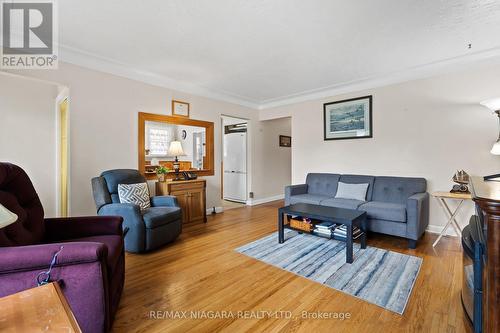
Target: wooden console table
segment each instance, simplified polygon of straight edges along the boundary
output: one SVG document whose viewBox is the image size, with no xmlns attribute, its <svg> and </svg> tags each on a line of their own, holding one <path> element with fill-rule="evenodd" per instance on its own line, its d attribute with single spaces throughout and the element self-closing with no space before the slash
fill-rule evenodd
<svg viewBox="0 0 500 333">
<path fill-rule="evenodd" d="M 206 211 L 206 181 L 203 179 L 196 179 L 194 180 L 188 180 L 156 182 L 156 195 L 169 195 L 176 196 L 180 207 L 181 207 L 183 216 L 183 223 L 199 222 L 200 221 L 207 222 Z"/>
<path fill-rule="evenodd" d="M 473 200 L 484 215 L 484 220 L 486 227 L 486 258 L 483 276 L 483 332 L 489 333 L 496 332 L 500 332 L 500 182 L 496 181 L 485 181 L 479 177 L 472 177 L 470 185 Z"/>
<path fill-rule="evenodd" d="M 43 286 L 30 289 L 1 298 L 0 299 L 0 331 L 13 333 L 22 332 L 82 332 L 64 296 L 57 283 L 50 283 Z"/>
</svg>

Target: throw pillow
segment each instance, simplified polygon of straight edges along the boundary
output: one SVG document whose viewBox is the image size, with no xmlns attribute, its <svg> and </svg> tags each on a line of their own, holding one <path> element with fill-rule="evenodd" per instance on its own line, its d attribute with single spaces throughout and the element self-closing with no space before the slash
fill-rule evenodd
<svg viewBox="0 0 500 333">
<path fill-rule="evenodd" d="M 365 201 L 367 192 L 369 185 L 368 183 L 364 184 L 351 184 L 339 182 L 337 192 L 334 198 L 352 199 L 361 201 Z"/>
<path fill-rule="evenodd" d="M 139 183 L 135 184 L 118 184 L 118 192 L 120 203 L 128 203 L 135 204 L 139 206 L 141 210 L 144 210 L 151 207 L 150 202 L 149 190 L 147 183 Z"/>
</svg>

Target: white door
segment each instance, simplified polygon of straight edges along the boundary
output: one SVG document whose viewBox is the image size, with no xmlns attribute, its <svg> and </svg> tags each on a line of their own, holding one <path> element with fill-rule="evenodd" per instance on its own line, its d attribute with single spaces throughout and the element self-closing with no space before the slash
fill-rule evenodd
<svg viewBox="0 0 500 333">
<path fill-rule="evenodd" d="M 244 132 L 228 133 L 224 135 L 224 169 L 223 188 L 224 199 L 233 201 L 246 202 L 247 196 L 247 188 L 246 184 L 247 172 L 246 167 L 247 163 L 246 142 L 246 133 Z"/>
</svg>

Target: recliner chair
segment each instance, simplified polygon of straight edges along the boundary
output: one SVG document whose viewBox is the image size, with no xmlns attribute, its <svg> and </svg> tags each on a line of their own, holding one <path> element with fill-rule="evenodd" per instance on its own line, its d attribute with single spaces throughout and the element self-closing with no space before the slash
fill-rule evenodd
<svg viewBox="0 0 500 333">
<path fill-rule="evenodd" d="M 124 285 L 125 267 L 125 257 L 123 249 L 122 228 L 122 219 L 117 216 L 103 216 L 56 218 L 44 218 L 43 207 L 28 175 L 18 166 L 8 163 L 0 163 L 0 203 L 18 216 L 17 222 L 0 229 L 0 298 L 37 286 L 37 277 L 40 272 L 47 270 L 55 253 L 60 250 L 56 263 L 52 269 L 50 282 L 58 282 L 83 332 L 95 333 L 107 332 L 110 328 L 117 309 Z M 39 309 L 42 313 L 48 309 Z"/>
<path fill-rule="evenodd" d="M 120 216 L 124 219 L 123 226 L 127 231 L 125 235 L 125 248 L 126 252 L 139 253 L 150 251 L 158 248 L 173 241 L 178 237 L 182 230 L 182 214 L 176 198 L 173 196 L 156 196 L 151 198 L 151 207 L 143 211 L 141 211 L 138 205 L 126 203 L 120 203 L 118 192 L 118 184 L 128 184 L 143 183 L 147 181 L 144 176 L 140 174 L 138 170 L 130 169 L 116 169 L 103 172 L 100 176 L 92 179 L 92 187 L 98 215 L 116 215 Z"/>
</svg>

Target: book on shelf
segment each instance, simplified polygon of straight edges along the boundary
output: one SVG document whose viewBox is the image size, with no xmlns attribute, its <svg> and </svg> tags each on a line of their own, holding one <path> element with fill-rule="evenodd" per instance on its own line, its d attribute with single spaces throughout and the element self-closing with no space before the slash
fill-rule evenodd
<svg viewBox="0 0 500 333">
<path fill-rule="evenodd" d="M 334 230 L 334 234 L 336 235 L 345 237 L 347 234 L 347 229 L 345 228 L 343 229 L 337 228 Z M 358 228 L 356 226 L 353 230 L 353 233 L 352 233 L 354 237 L 358 235 L 363 232 Z"/>
<path fill-rule="evenodd" d="M 327 238 L 332 238 L 332 234 L 330 233 L 326 233 L 320 232 L 316 230 L 313 230 L 313 234 L 315 234 L 315 235 Z"/>
<path fill-rule="evenodd" d="M 331 234 L 332 232 L 332 230 L 330 229 L 324 229 L 315 227 L 314 229 L 315 231 L 327 234 Z"/>
</svg>

